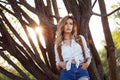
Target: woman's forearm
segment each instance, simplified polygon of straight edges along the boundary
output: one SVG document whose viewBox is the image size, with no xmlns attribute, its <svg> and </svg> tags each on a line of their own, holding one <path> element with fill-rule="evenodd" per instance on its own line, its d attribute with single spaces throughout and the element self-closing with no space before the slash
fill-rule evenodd
<svg viewBox="0 0 120 80">
<path fill-rule="evenodd" d="M 90 64 L 91 62 L 91 58 L 87 58 L 87 62 L 85 63 Z"/>
</svg>

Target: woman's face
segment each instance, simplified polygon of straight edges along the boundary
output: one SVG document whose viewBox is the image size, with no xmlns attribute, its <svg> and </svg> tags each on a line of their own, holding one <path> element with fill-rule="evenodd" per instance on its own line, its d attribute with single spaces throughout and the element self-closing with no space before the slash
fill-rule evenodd
<svg viewBox="0 0 120 80">
<path fill-rule="evenodd" d="M 69 18 L 66 22 L 64 26 L 64 33 L 71 33 L 73 29 L 73 20 Z"/>
</svg>

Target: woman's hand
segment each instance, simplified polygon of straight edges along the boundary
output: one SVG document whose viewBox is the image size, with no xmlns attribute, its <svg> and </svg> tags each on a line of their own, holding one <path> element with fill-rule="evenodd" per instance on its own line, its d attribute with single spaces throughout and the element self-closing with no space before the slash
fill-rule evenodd
<svg viewBox="0 0 120 80">
<path fill-rule="evenodd" d="M 66 63 L 61 61 L 59 64 L 59 65 L 62 69 L 66 69 Z"/>
<path fill-rule="evenodd" d="M 85 70 L 88 68 L 89 64 L 87 62 L 85 63 L 80 64 L 82 69 Z"/>
<path fill-rule="evenodd" d="M 89 58 L 88 57 L 87 62 L 80 64 L 83 70 L 86 70 L 89 66 L 91 62 L 91 58 Z"/>
</svg>

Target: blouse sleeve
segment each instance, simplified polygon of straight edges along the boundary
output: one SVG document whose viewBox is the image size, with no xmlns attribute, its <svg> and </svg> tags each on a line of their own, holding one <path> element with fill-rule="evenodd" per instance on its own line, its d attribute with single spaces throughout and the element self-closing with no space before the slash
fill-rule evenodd
<svg viewBox="0 0 120 80">
<path fill-rule="evenodd" d="M 56 45 L 54 45 L 54 47 L 55 57 L 56 65 L 58 65 L 60 61 L 57 49 Z"/>
<path fill-rule="evenodd" d="M 86 58 L 92 58 L 91 54 L 86 42 L 85 38 L 81 35 L 80 35 L 82 39 L 82 42 L 84 47 Z"/>
</svg>

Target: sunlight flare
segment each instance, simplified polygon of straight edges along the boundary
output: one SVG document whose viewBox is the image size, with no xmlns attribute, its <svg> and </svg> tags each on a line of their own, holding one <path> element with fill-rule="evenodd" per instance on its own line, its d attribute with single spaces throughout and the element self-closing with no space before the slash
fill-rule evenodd
<svg viewBox="0 0 120 80">
<path fill-rule="evenodd" d="M 29 27 L 27 27 L 27 29 L 32 40 L 33 40 L 34 44 L 37 44 L 37 41 L 35 33 L 33 29 Z"/>
<path fill-rule="evenodd" d="M 40 40 L 42 44 L 43 47 L 46 48 L 44 38 L 42 34 L 42 30 L 39 26 L 35 28 L 35 31 L 39 34 Z"/>
<path fill-rule="evenodd" d="M 27 28 L 30 36 L 32 39 L 35 45 L 37 45 L 38 44 L 35 32 L 37 32 L 38 36 L 39 34 L 39 39 L 42 44 L 43 47 L 46 48 L 44 39 L 42 34 L 42 30 L 39 26 L 37 27 L 33 30 L 33 29 L 29 27 Z"/>
</svg>

